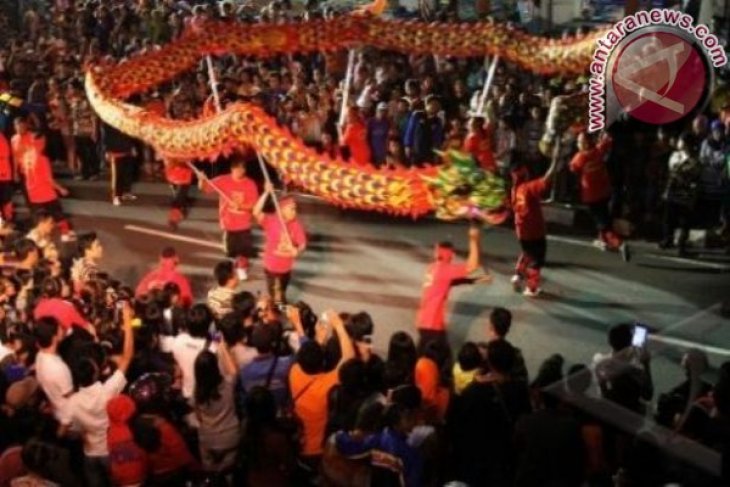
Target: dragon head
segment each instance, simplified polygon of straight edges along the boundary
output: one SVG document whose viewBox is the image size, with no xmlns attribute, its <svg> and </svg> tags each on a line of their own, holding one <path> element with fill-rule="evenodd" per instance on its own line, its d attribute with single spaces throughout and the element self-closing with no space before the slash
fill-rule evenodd
<svg viewBox="0 0 730 487">
<path fill-rule="evenodd" d="M 471 154 L 451 150 L 439 153 L 444 162 L 433 174 L 424 178 L 432 191 L 433 199 L 437 218 L 445 220 L 468 219 L 479 219 L 492 224 L 501 224 L 509 215 L 505 183 L 503 179 L 496 175 L 479 167 Z"/>
</svg>

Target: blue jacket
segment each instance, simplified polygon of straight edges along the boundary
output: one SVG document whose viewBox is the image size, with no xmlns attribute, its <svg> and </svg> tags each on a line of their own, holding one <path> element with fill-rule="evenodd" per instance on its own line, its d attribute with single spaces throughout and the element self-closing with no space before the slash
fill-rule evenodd
<svg viewBox="0 0 730 487">
<path fill-rule="evenodd" d="M 444 140 L 444 128 L 440 118 L 436 117 L 427 117 L 425 112 L 421 111 L 414 111 L 408 122 L 404 138 L 404 147 L 411 149 L 411 156 L 412 162 L 417 163 L 430 162 L 435 160 L 434 150 L 438 150 L 442 147 Z"/>
<path fill-rule="evenodd" d="M 354 438 L 345 432 L 338 432 L 335 437 L 335 443 L 338 450 L 343 456 L 352 457 L 370 455 L 371 464 L 375 467 L 391 471 L 395 475 L 399 475 L 406 487 L 419 487 L 421 483 L 421 478 L 423 466 L 423 462 L 419 451 L 408 445 L 406 436 L 389 428 L 360 440 Z"/>
</svg>

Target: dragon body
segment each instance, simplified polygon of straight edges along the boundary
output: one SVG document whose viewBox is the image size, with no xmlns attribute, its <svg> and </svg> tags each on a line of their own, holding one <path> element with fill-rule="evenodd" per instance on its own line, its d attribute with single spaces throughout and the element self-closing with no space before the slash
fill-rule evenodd
<svg viewBox="0 0 730 487">
<path fill-rule="evenodd" d="M 317 153 L 259 108 L 249 103 L 233 103 L 220 113 L 205 115 L 191 121 L 169 119 L 126 102 L 133 95 L 144 93 L 194 68 L 204 56 L 229 54 L 262 57 L 299 52 L 334 51 L 362 44 L 400 52 L 466 57 L 496 55 L 535 73 L 570 76 L 583 74 L 589 64 L 595 41 L 602 33 L 556 41 L 527 35 L 493 23 L 443 24 L 391 21 L 368 15 L 349 15 L 335 19 L 283 25 L 210 22 L 156 51 L 115 64 L 99 64 L 87 70 L 86 89 L 91 105 L 104 122 L 152 146 L 166 160 L 214 159 L 242 147 L 250 147 L 261 155 L 280 172 L 284 180 L 341 207 L 376 211 L 396 215 L 416 217 L 433 212 L 443 219 L 464 216 L 466 209 L 503 215 L 504 187 L 490 174 L 485 173 L 463 154 L 447 152 L 444 166 L 393 171 L 359 167 L 340 159 Z"/>
</svg>

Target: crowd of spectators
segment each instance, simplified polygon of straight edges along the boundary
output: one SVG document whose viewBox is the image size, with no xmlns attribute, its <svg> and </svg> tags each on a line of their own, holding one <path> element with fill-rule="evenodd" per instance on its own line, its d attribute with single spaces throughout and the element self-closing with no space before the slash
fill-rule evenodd
<svg viewBox="0 0 730 487">
<path fill-rule="evenodd" d="M 380 332 L 367 312 L 319 314 L 304 303 L 281 307 L 244 289 L 231 263 L 216 266 L 216 285 L 204 303 L 192 297 L 187 279 L 175 270 L 180 258 L 172 248 L 163 250 L 159 269 L 134 290 L 105 273 L 103 245 L 94 233 L 80 233 L 76 241 L 56 241 L 57 215 L 39 209 L 28 232 L 4 229 L 9 266 L 0 282 L 0 486 L 75 485 L 442 485 L 453 480 L 476 486 L 685 485 L 728 485 L 726 454 L 730 440 L 730 367 L 724 363 L 715 382 L 706 382 L 707 356 L 690 350 L 682 361 L 688 377 L 668 393 L 655 394 L 648 351 L 632 346 L 632 325 L 620 324 L 609 331 L 610 352 L 589 364 L 565 364 L 561 355 L 550 356 L 536 374 L 528 374 L 522 352 L 507 339 L 513 319 L 509 310 L 496 307 L 485 325 L 489 341 L 464 344 L 452 352 L 441 342 L 428 343 L 419 351 L 409 332 L 395 332 L 382 355 L 372 348 L 372 335 Z M 527 161 L 534 176 L 545 170 L 548 161 L 538 148 L 551 100 L 580 88 L 571 80 L 553 82 L 500 63 L 482 115 L 475 116 L 486 71 L 483 60 L 398 54 L 363 48 L 354 62 L 352 101 L 343 125 L 338 124 L 347 53 L 296 55 L 265 60 L 224 57 L 215 62 L 223 104 L 242 99 L 256 103 L 318 151 L 388 171 L 434 163 L 433 149 L 454 148 L 471 152 L 484 169 L 507 174 L 514 161 Z M 333 14 L 312 4 L 299 11 L 281 0 L 261 7 L 228 3 L 191 7 L 182 1 L 136 2 L 5 2 L 0 55 L 0 82 L 11 97 L 1 100 L 0 129 L 10 138 L 17 107 L 31 114 L 33 132 L 46 140 L 46 149 L 55 166 L 80 179 L 100 178 L 119 154 L 83 96 L 83 67 L 108 55 L 116 59 L 139 55 L 179 36 L 184 28 L 211 16 L 238 17 L 245 22 L 302 20 Z M 674 245 L 674 230 L 680 227 L 679 251 L 686 252 L 687 232 L 701 215 L 709 228 L 728 223 L 727 141 L 730 120 L 726 113 L 697 116 L 686 132 L 681 126 L 646 133 L 623 121 L 612 130 L 614 144 L 607 161 L 613 184 L 613 215 L 642 226 L 663 208 L 663 247 Z M 179 120 L 199 116 L 212 97 L 204 66 L 137 101 Z M 723 455 L 723 478 L 682 461 L 657 444 L 660 431 L 676 432 Z M 142 177 L 159 177 L 162 168 L 151 149 L 132 143 L 124 167 L 139 166 Z M 579 197 L 566 163 L 553 197 L 565 202 Z M 572 158 L 580 129 L 562 133 L 561 158 Z M 115 204 L 131 200 L 130 173 L 123 189 L 114 192 Z M 655 426 L 639 432 L 645 418 Z"/>
<path fill-rule="evenodd" d="M 445 341 L 424 342 L 420 351 L 409 332 L 394 332 L 383 355 L 371 347 L 378 329 L 368 312 L 319 314 L 304 302 L 283 306 L 247 291 L 228 261 L 215 266 L 216 284 L 231 289 L 227 294 L 213 293 L 205 303 L 191 299 L 189 282 L 177 269 L 180 259 L 173 248 L 164 248 L 158 265 L 133 290 L 103 273 L 103 245 L 93 233 L 78 236 L 79 256 L 70 263 L 36 244 L 53 230 L 53 220 L 46 215 L 29 237 L 16 241 L 15 269 L 0 280 L 0 398 L 0 485 L 328 485 L 442 485 L 453 480 L 468 485 L 511 486 L 696 485 L 727 485 L 726 457 L 730 434 L 730 368 L 724 363 L 715 382 L 707 382 L 708 359 L 701 351 L 689 350 L 681 361 L 687 376 L 668 392 L 655 394 L 649 350 L 633 345 L 633 324 L 618 324 L 608 331 L 609 353 L 597 353 L 592 364 L 567 364 L 559 353 L 548 357 L 536 373 L 528 373 L 523 353 L 509 338 L 513 315 L 505 308 L 493 308 L 485 324 L 486 343 L 465 342 L 453 355 Z M 707 472 L 677 452 L 699 448 L 706 459 L 721 453 L 724 472 Z"/>
</svg>

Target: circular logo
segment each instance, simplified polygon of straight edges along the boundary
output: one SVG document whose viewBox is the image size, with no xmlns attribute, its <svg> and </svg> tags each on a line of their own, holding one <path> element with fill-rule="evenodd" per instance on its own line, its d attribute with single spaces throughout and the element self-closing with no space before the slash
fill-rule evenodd
<svg viewBox="0 0 730 487">
<path fill-rule="evenodd" d="M 707 70 L 702 54 L 694 44 L 671 32 L 660 31 L 648 33 L 629 39 L 618 47 L 611 75 L 612 86 L 617 99 L 623 110 L 638 120 L 653 124 L 664 124 L 673 122 L 683 117 L 693 110 L 703 98 L 707 82 Z"/>
</svg>

